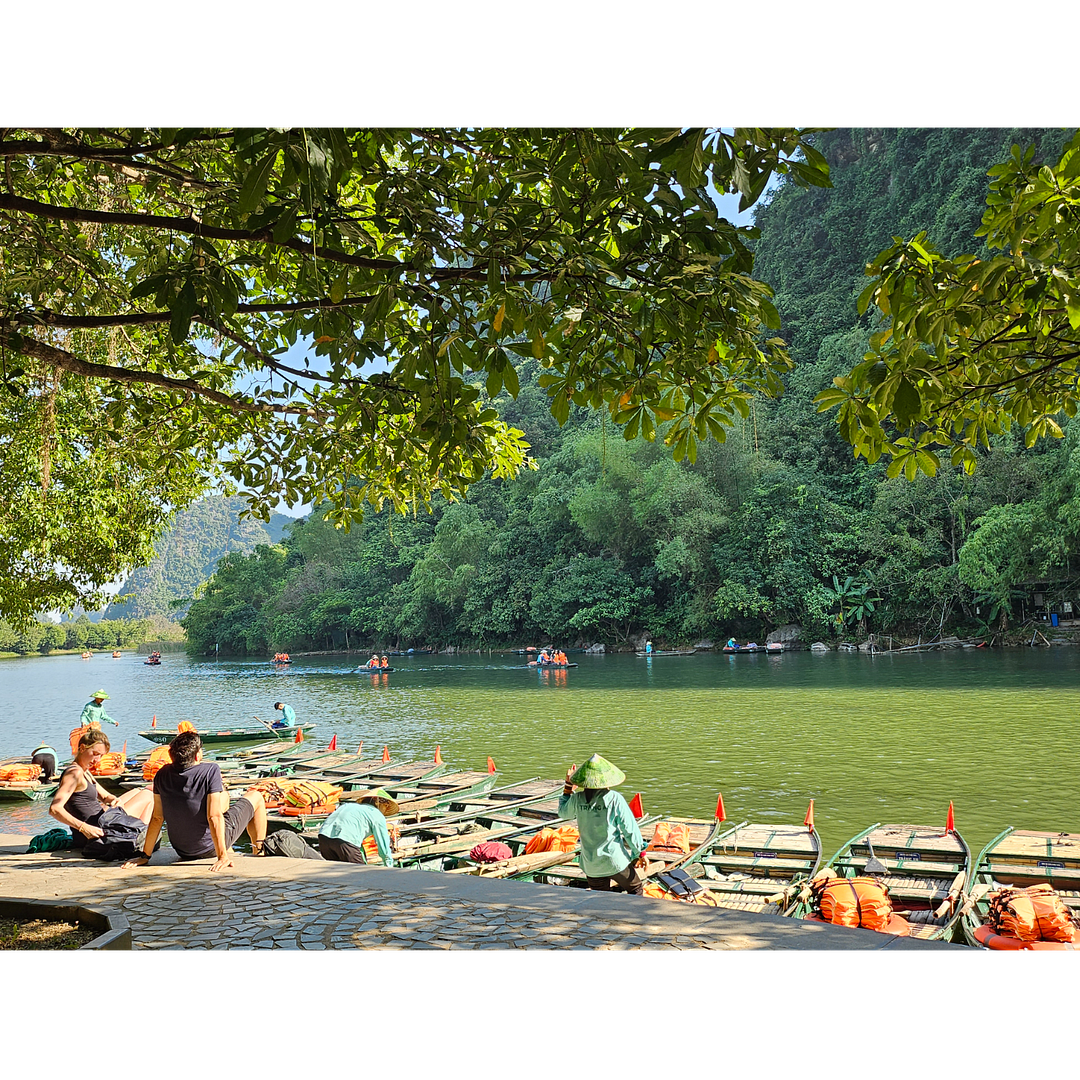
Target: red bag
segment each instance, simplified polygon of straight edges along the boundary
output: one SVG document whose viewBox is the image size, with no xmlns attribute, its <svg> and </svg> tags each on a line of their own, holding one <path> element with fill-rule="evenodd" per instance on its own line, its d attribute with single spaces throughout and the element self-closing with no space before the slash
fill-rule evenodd
<svg viewBox="0 0 1080 1080">
<path fill-rule="evenodd" d="M 482 863 L 492 863 L 501 861 L 511 858 L 513 853 L 510 847 L 500 842 L 484 842 L 473 847 L 468 855 L 471 860 Z"/>
</svg>

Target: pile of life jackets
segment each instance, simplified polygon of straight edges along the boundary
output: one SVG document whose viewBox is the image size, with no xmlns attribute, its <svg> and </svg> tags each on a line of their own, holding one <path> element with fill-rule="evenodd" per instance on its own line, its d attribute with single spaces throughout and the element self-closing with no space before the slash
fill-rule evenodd
<svg viewBox="0 0 1080 1080">
<path fill-rule="evenodd" d="M 1077 940 L 1078 929 L 1067 907 L 1048 882 L 1020 889 L 1008 888 L 989 894 L 989 923 L 997 933 L 1026 942 L 1042 941 L 1073 942 Z"/>
<path fill-rule="evenodd" d="M 833 877 L 818 879 L 810 884 L 823 920 L 841 926 L 866 928 L 882 932 L 889 932 L 890 921 L 893 917 L 893 909 L 887 887 L 879 881 L 871 877 Z"/>
<path fill-rule="evenodd" d="M 42 775 L 42 768 L 35 764 L 13 764 L 0 767 L 0 782 L 6 786 L 18 786 L 36 783 Z"/>
<path fill-rule="evenodd" d="M 169 746 L 157 746 L 150 754 L 143 767 L 142 774 L 144 780 L 151 781 L 162 767 L 172 763 Z"/>
<path fill-rule="evenodd" d="M 681 822 L 661 821 L 656 824 L 654 833 L 645 850 L 649 852 L 656 852 L 669 853 L 678 856 L 689 854 L 691 848 L 689 824 Z"/>
<path fill-rule="evenodd" d="M 178 723 L 177 728 L 178 733 L 195 732 L 196 730 L 195 725 L 190 721 L 185 720 Z"/>
<path fill-rule="evenodd" d="M 545 852 L 570 852 L 579 844 L 579 833 L 577 828 L 568 825 L 556 829 L 550 828 L 544 828 L 529 841 L 525 849 L 525 854 L 531 854 Z"/>
<path fill-rule="evenodd" d="M 89 771 L 95 776 L 103 776 L 107 777 L 120 775 L 125 770 L 125 758 L 121 752 L 111 752 L 102 755 L 97 764 L 90 767 Z"/>
<path fill-rule="evenodd" d="M 285 803 L 281 808 L 282 813 L 289 816 L 298 816 L 312 814 L 329 814 L 337 807 L 338 801 L 344 789 L 324 781 L 297 780 L 291 782 L 285 794 Z"/>
<path fill-rule="evenodd" d="M 361 846 L 369 864 L 381 864 L 382 860 L 374 836 L 370 835 L 364 839 Z M 397 847 L 400 840 L 400 829 L 395 823 L 388 823 L 388 830 L 392 849 Z"/>
</svg>

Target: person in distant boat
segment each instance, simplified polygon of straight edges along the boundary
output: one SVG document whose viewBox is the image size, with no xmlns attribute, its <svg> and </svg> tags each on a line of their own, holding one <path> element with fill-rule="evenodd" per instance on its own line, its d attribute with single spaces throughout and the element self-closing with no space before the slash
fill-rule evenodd
<svg viewBox="0 0 1080 1080">
<path fill-rule="evenodd" d="M 296 715 L 294 709 L 289 705 L 282 702 L 276 702 L 273 709 L 282 711 L 282 717 L 276 719 L 271 726 L 275 728 L 296 727 Z"/>
<path fill-rule="evenodd" d="M 647 656 L 651 656 L 653 651 L 653 646 L 651 640 L 647 640 L 645 646 L 645 651 Z"/>
<path fill-rule="evenodd" d="M 550 657 L 546 648 L 542 648 L 537 657 L 537 664 L 546 664 L 551 662 Z"/>
<path fill-rule="evenodd" d="M 41 781 L 47 783 L 52 781 L 57 774 L 59 757 L 56 750 L 52 746 L 45 744 L 41 744 L 32 752 L 31 763 L 39 766 L 42 770 Z"/>
<path fill-rule="evenodd" d="M 380 667 L 380 662 L 378 654 L 372 656 L 367 665 L 368 668 L 374 669 Z"/>
<path fill-rule="evenodd" d="M 100 728 L 103 720 L 118 727 L 118 722 L 107 715 L 103 703 L 110 696 L 102 689 L 94 693 L 92 699 L 85 705 L 80 718 L 80 724 L 86 726 Z"/>
<path fill-rule="evenodd" d="M 170 842 L 182 861 L 215 857 L 211 873 L 233 866 L 232 847 L 245 828 L 251 841 L 253 854 L 259 854 L 266 835 L 266 808 L 262 793 L 251 789 L 231 806 L 218 763 L 204 762 L 200 736 L 195 732 L 185 732 L 173 739 L 169 746 L 172 762 L 162 767 L 153 778 L 153 808 L 142 851 L 122 865 L 126 868 L 147 865 L 164 824 L 167 828 Z"/>
<path fill-rule="evenodd" d="M 393 867 L 392 849 L 386 818 L 398 813 L 398 803 L 383 789 L 378 787 L 357 801 L 342 803 L 326 819 L 319 831 L 318 840 L 320 852 L 325 860 L 365 864 L 368 860 L 362 846 L 367 836 L 374 836 L 377 849 L 385 866 Z"/>
<path fill-rule="evenodd" d="M 117 798 L 100 786 L 90 771 L 110 749 L 109 738 L 98 728 L 92 727 L 80 737 L 74 762 L 64 772 L 49 809 L 49 814 L 72 830 L 72 847 L 80 849 L 85 846 L 87 840 L 102 837 L 103 831 L 98 824 L 105 810 L 111 807 L 119 807 L 145 824 L 150 821 L 154 798 L 147 788 L 134 789 Z"/>
<path fill-rule="evenodd" d="M 621 891 L 643 896 L 645 877 L 641 870 L 641 857 L 645 844 L 629 805 L 620 794 L 610 789 L 624 782 L 626 778 L 623 772 L 598 754 L 594 755 L 579 768 L 572 764 L 567 771 L 564 787 L 558 806 L 558 817 L 564 821 L 576 818 L 580 837 L 580 861 L 589 888 L 601 891 Z M 584 789 L 575 792 L 575 786 Z"/>
<path fill-rule="evenodd" d="M 737 648 L 738 646 L 735 638 L 731 637 L 728 641 L 726 647 L 731 648 Z"/>
<path fill-rule="evenodd" d="M 380 663 L 380 668 L 385 668 L 389 667 L 389 660 L 387 655 L 382 655 Z"/>
</svg>

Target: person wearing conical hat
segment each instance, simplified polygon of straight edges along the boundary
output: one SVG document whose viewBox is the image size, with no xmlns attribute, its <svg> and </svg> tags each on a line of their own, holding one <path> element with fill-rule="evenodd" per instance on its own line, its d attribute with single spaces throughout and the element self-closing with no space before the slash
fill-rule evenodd
<svg viewBox="0 0 1080 1080">
<path fill-rule="evenodd" d="M 616 890 L 643 896 L 645 878 L 636 864 L 646 845 L 626 800 L 612 789 L 627 779 L 622 771 L 598 754 L 594 755 L 579 768 L 572 764 L 567 771 L 564 788 L 559 801 L 558 818 L 565 820 L 576 818 L 580 837 L 580 861 L 589 888 L 604 891 Z"/>
<path fill-rule="evenodd" d="M 95 692 L 91 700 L 85 705 L 80 718 L 80 725 L 100 728 L 103 720 L 118 727 L 118 722 L 107 715 L 102 702 L 110 696 L 102 689 Z"/>
<path fill-rule="evenodd" d="M 369 862 L 362 846 L 367 836 L 374 836 L 377 849 L 384 865 L 391 868 L 394 864 L 386 818 L 398 813 L 398 803 L 381 787 L 366 793 L 359 800 L 342 803 L 327 818 L 318 833 L 319 850 L 325 860 L 358 863 Z"/>
</svg>

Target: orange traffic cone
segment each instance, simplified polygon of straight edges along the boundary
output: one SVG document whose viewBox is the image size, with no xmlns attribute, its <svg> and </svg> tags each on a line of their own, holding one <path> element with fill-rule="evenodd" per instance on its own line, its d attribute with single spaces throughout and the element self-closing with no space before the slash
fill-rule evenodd
<svg viewBox="0 0 1080 1080">
<path fill-rule="evenodd" d="M 303 728 L 298 727 L 296 733 L 295 739 L 295 743 L 302 743 L 304 740 Z"/>
<path fill-rule="evenodd" d="M 389 751 L 388 746 L 384 746 L 382 758 L 382 763 L 389 763 L 391 759 Z"/>
<path fill-rule="evenodd" d="M 722 793 L 719 793 L 716 808 L 715 819 L 722 822 L 726 819 L 726 815 L 723 800 Z"/>
<path fill-rule="evenodd" d="M 810 799 L 808 810 L 803 823 L 807 827 L 810 832 L 814 832 L 814 800 Z"/>
<path fill-rule="evenodd" d="M 487 770 L 489 774 L 491 773 L 495 773 L 497 770 L 495 763 L 491 757 L 489 756 L 487 760 L 488 764 Z"/>
<path fill-rule="evenodd" d="M 636 793 L 632 800 L 629 802 L 629 807 L 636 820 L 644 817 L 641 797 L 640 793 Z"/>
<path fill-rule="evenodd" d="M 330 742 L 328 746 L 328 751 L 334 751 L 337 749 L 337 745 L 336 732 Z"/>
<path fill-rule="evenodd" d="M 440 746 L 438 744 L 435 749 L 434 760 L 436 764 L 442 764 L 443 760 L 441 754 Z"/>
<path fill-rule="evenodd" d="M 953 802 L 951 800 L 950 802 L 947 814 L 946 828 L 946 832 L 951 832 L 955 831 Z"/>
</svg>

